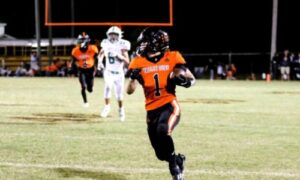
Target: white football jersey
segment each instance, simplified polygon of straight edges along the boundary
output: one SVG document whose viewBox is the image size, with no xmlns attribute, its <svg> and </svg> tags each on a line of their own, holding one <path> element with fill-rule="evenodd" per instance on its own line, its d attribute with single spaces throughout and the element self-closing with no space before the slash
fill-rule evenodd
<svg viewBox="0 0 300 180">
<path fill-rule="evenodd" d="M 122 39 L 120 39 L 117 41 L 113 43 L 107 39 L 102 40 L 102 41 L 100 45 L 104 52 L 105 58 L 105 69 L 111 71 L 120 72 L 118 73 L 123 73 L 124 62 L 116 57 L 117 54 L 122 54 L 122 50 L 126 50 L 129 51 L 131 46 L 130 42 L 126 40 Z"/>
</svg>

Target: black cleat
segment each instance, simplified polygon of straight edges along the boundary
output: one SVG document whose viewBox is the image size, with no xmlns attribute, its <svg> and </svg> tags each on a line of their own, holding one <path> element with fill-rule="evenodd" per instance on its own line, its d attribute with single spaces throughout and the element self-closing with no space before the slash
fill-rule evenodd
<svg viewBox="0 0 300 180">
<path fill-rule="evenodd" d="M 173 175 L 173 180 L 184 180 L 184 177 L 182 173 L 180 173 L 176 175 Z"/>
<path fill-rule="evenodd" d="M 175 156 L 175 161 L 174 163 L 176 164 L 169 164 L 170 171 L 172 175 L 172 179 L 175 180 L 184 180 L 184 173 L 183 175 L 184 168 L 184 164 L 186 157 L 184 155 L 180 154 L 176 155 Z"/>
<path fill-rule="evenodd" d="M 177 164 L 175 165 L 169 165 L 171 176 L 172 174 L 172 179 L 175 180 L 183 180 L 183 176 L 182 175 L 181 170 Z"/>
<path fill-rule="evenodd" d="M 180 169 L 182 174 L 183 174 L 184 169 L 184 165 L 186 158 L 183 154 L 180 154 L 176 155 L 176 162 Z"/>
</svg>

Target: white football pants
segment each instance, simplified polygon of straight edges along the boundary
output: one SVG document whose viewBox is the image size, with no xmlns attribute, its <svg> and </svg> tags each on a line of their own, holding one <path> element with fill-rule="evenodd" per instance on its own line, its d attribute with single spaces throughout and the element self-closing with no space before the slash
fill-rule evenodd
<svg viewBox="0 0 300 180">
<path fill-rule="evenodd" d="M 111 98 L 111 93 L 113 86 L 116 98 L 119 101 L 123 100 L 123 95 L 124 87 L 125 77 L 123 72 L 120 73 L 120 72 L 105 70 L 103 75 L 104 77 L 104 83 L 105 81 L 104 90 L 104 98 L 107 99 Z"/>
</svg>

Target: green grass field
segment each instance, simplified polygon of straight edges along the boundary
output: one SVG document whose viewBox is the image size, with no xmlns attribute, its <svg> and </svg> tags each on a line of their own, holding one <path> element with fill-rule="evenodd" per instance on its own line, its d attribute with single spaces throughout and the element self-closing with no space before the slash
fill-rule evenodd
<svg viewBox="0 0 300 180">
<path fill-rule="evenodd" d="M 117 104 L 114 97 L 112 104 L 113 109 L 109 118 L 103 119 L 99 115 L 104 103 L 102 98 L 103 80 L 96 78 L 94 92 L 88 95 L 90 108 L 82 108 L 79 81 L 75 78 L 0 78 L 0 179 L 86 179 L 123 180 L 127 179 L 140 180 L 170 180 L 167 163 L 157 160 L 147 136 L 145 119 L 144 98 L 140 86 L 134 95 L 125 97 L 126 121 L 122 123 L 118 121 Z M 273 82 L 269 83 L 261 81 L 198 81 L 196 85 L 189 89 L 177 88 L 177 95 L 182 111 L 181 122 L 176 128 L 173 134 L 177 152 L 187 155 L 185 180 L 213 179 L 300 179 L 300 82 Z"/>
</svg>

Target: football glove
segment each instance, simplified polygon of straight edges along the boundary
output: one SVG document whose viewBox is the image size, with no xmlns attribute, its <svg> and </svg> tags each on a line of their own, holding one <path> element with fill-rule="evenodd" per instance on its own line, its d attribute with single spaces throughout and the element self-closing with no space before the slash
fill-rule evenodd
<svg viewBox="0 0 300 180">
<path fill-rule="evenodd" d="M 131 70 L 131 71 L 129 76 L 131 80 L 135 80 L 135 79 L 141 84 L 143 84 L 143 79 L 141 75 L 140 74 L 141 69 L 135 69 Z"/>
<path fill-rule="evenodd" d="M 192 85 L 191 81 L 187 79 L 184 75 L 180 74 L 179 76 L 175 76 L 174 79 L 175 84 L 181 86 L 188 88 L 189 87 Z"/>
</svg>

